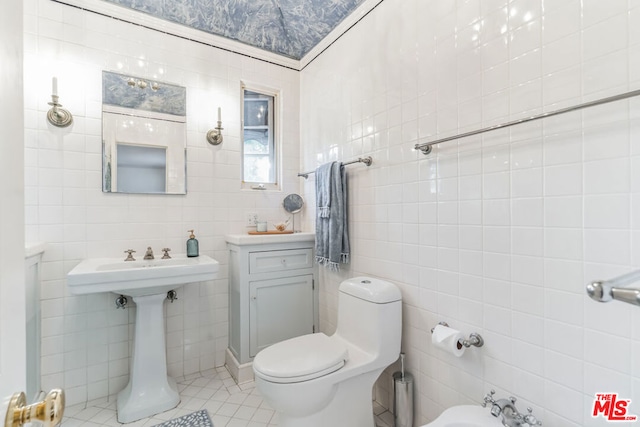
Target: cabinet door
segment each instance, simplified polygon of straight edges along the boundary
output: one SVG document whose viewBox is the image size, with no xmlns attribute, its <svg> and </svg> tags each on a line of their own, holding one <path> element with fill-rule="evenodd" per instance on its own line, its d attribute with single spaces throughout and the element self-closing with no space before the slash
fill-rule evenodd
<svg viewBox="0 0 640 427">
<path fill-rule="evenodd" d="M 313 306 L 313 275 L 308 275 L 250 282 L 250 357 L 254 357 L 260 350 L 272 344 L 301 335 L 312 333 L 314 329 L 313 321 L 314 317 Z"/>
</svg>

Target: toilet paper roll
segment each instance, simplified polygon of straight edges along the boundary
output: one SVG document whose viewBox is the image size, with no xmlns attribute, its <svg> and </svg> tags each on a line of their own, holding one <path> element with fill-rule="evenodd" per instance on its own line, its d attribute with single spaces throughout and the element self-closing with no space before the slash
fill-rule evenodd
<svg viewBox="0 0 640 427">
<path fill-rule="evenodd" d="M 434 329 L 432 335 L 432 343 L 435 347 L 452 354 L 457 357 L 461 357 L 464 353 L 466 349 L 461 343 L 464 338 L 463 334 L 459 331 L 442 325 L 437 325 Z"/>
</svg>

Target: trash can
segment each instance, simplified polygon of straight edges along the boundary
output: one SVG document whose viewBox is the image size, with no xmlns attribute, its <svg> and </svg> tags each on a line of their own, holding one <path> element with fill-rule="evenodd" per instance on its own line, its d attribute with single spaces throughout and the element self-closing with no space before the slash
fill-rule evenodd
<svg viewBox="0 0 640 427">
<path fill-rule="evenodd" d="M 404 361 L 405 356 L 402 352 L 400 356 L 401 364 L 401 371 L 393 373 L 394 389 L 394 405 L 393 409 L 394 417 L 394 423 L 395 427 L 413 427 L 414 407 L 413 391 L 414 383 L 413 376 L 410 374 L 405 372 Z"/>
</svg>

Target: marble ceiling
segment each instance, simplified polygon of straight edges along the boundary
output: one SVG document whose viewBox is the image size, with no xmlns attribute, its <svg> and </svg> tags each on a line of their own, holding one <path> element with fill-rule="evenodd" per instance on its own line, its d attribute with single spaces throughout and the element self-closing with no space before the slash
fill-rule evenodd
<svg viewBox="0 0 640 427">
<path fill-rule="evenodd" d="M 160 18 L 234 40 L 294 59 L 300 59 L 314 47 L 365 0 L 104 0 Z"/>
</svg>

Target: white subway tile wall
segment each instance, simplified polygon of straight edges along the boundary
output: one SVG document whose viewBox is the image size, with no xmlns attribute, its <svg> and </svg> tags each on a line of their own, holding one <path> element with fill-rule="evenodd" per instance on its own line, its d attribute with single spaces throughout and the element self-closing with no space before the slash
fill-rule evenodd
<svg viewBox="0 0 640 427">
<path fill-rule="evenodd" d="M 114 294 L 70 296 L 65 284 L 66 273 L 85 257 L 124 257 L 123 251 L 132 247 L 141 256 L 148 245 L 158 253 L 162 247 L 171 247 L 174 253 L 186 252 L 187 229 L 195 229 L 201 252 L 220 260 L 221 266 L 217 279 L 178 289 L 178 301 L 166 304 L 166 338 L 169 375 L 181 377 L 223 365 L 228 341 L 228 301 L 226 233 L 245 233 L 244 212 L 248 210 L 273 223 L 288 217 L 280 205 L 285 194 L 300 191 L 299 166 L 299 72 L 47 0 L 26 0 L 24 6 L 25 38 L 25 202 L 26 240 L 48 242 L 42 266 L 42 388 L 65 387 L 69 405 L 112 395 L 127 383 L 136 304 L 125 310 L 116 310 Z M 172 83 L 187 87 L 187 196 L 104 194 L 101 190 L 102 147 L 101 142 L 101 74 L 103 69 Z M 246 80 L 281 90 L 285 118 L 283 122 L 283 192 L 240 191 L 240 80 Z M 74 116 L 74 125 L 65 129 L 54 128 L 46 122 L 52 77 L 58 76 L 60 101 Z M 217 106 L 221 106 L 225 141 L 220 147 L 210 146 L 205 139 L 206 132 L 215 125 Z"/>
<path fill-rule="evenodd" d="M 349 165 L 352 264 L 337 275 L 321 269 L 321 330 L 331 333 L 337 324 L 337 286 L 344 277 L 367 273 L 399 284 L 404 297 L 403 348 L 407 355 L 409 371 L 416 376 L 416 425 L 432 420 L 449 405 L 478 402 L 493 387 L 500 396 L 516 395 L 520 409 L 530 405 L 547 426 L 603 426 L 604 419 L 591 417 L 595 393 L 609 391 L 631 400 L 630 413 L 640 414 L 640 343 L 640 309 L 618 302 L 599 304 L 586 297 L 585 284 L 591 280 L 611 278 L 640 267 L 640 149 L 640 99 L 626 100 L 438 145 L 428 157 L 413 149 L 415 144 L 640 88 L 640 5 L 633 2 L 497 0 L 440 1 L 386 0 L 301 72 L 301 151 L 304 171 L 327 161 L 373 156 L 373 166 Z M 467 334 L 476 331 L 485 337 L 485 347 L 469 349 L 462 358 L 455 358 L 431 347 L 429 330 L 442 319 Z M 385 406 L 391 406 L 391 378 L 387 375 L 377 385 L 377 399 Z M 303 188 L 308 204 L 313 204 L 315 182 L 311 178 Z M 312 228 L 314 211 L 308 210 L 305 222 Z"/>
<path fill-rule="evenodd" d="M 168 246 L 182 253 L 187 229 L 196 228 L 202 251 L 222 262 L 218 279 L 179 290 L 179 299 L 166 307 L 167 354 L 170 374 L 181 377 L 222 365 L 227 341 L 227 258 L 223 234 L 244 231 L 244 211 L 251 210 L 268 219 L 282 219 L 281 196 L 301 189 L 296 173 L 329 161 L 373 155 L 373 166 L 349 165 L 352 265 L 338 274 L 321 270 L 321 330 L 330 333 L 336 328 L 338 283 L 349 275 L 370 274 L 399 284 L 405 297 L 403 347 L 416 380 L 416 423 L 432 420 L 448 405 L 476 402 L 491 388 L 520 397 L 519 406 L 531 405 L 547 426 L 596 426 L 603 422 L 590 416 L 595 392 L 614 392 L 640 403 L 640 311 L 623 303 L 598 304 L 585 297 L 586 281 L 609 278 L 640 267 L 640 99 L 628 100 L 443 144 L 427 157 L 413 149 L 414 144 L 638 88 L 640 84 L 640 6 L 632 2 L 497 0 L 456 1 L 386 0 L 299 73 L 295 71 L 46 0 L 26 0 L 24 5 L 25 81 L 25 202 L 26 241 L 48 241 L 42 271 L 42 388 L 65 387 L 70 405 L 117 393 L 127 382 L 135 309 L 115 310 L 114 295 L 70 296 L 65 286 L 65 274 L 83 258 L 120 255 L 125 249 Z M 188 196 L 105 195 L 101 191 L 101 70 L 147 77 L 187 86 Z M 283 193 L 240 192 L 240 79 L 281 89 L 284 103 Z M 487 344 L 456 359 L 431 348 L 429 330 L 442 319 L 466 333 L 481 332 Z M 61 102 L 75 115 L 73 127 L 54 129 L 44 120 L 53 76 L 59 77 Z M 203 139 L 221 105 L 226 138 L 222 147 L 212 148 Z M 386 374 L 376 387 L 376 397 L 385 407 L 391 407 L 391 378 Z M 303 186 L 308 207 L 314 205 L 313 176 Z M 313 209 L 306 209 L 305 228 L 313 229 Z"/>
</svg>

